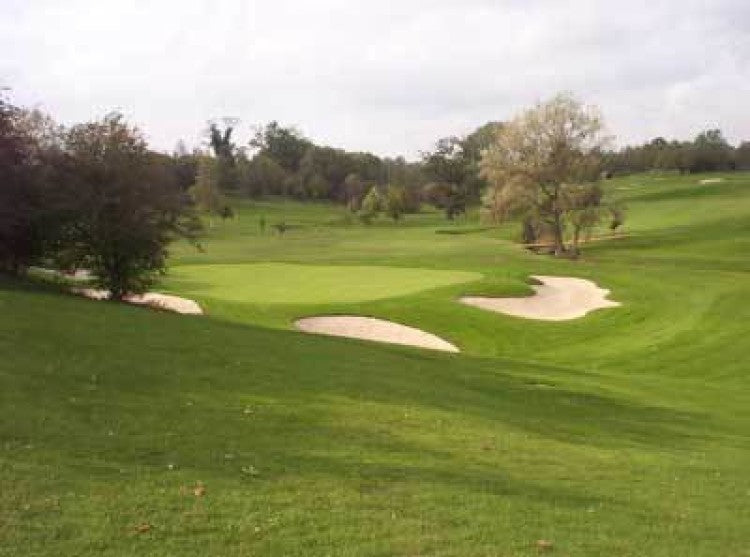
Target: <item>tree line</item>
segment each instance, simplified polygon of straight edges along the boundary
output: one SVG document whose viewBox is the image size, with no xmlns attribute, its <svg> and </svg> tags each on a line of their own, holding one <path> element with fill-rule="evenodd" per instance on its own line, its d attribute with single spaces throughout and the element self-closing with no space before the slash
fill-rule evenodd
<svg viewBox="0 0 750 557">
<path fill-rule="evenodd" d="M 663 136 L 655 138 L 641 145 L 625 147 L 618 151 L 605 152 L 605 165 L 608 171 L 614 174 L 625 174 L 652 170 L 677 171 L 683 174 L 718 171 L 750 170 L 750 142 L 746 141 L 734 147 L 725 139 L 720 129 L 710 129 L 700 133 L 691 141 L 666 140 Z"/>
<path fill-rule="evenodd" d="M 174 163 L 182 170 L 181 181 L 186 189 L 192 187 L 201 209 L 217 214 L 225 213 L 227 196 L 241 195 L 256 198 L 271 195 L 306 200 L 326 200 L 344 205 L 368 222 L 374 214 L 382 210 L 396 220 L 403 214 L 417 212 L 423 202 L 443 210 L 450 219 L 465 212 L 467 203 L 478 203 L 485 182 L 479 174 L 479 162 L 482 152 L 491 141 L 496 124 L 490 123 L 463 137 L 450 136 L 439 140 L 433 150 L 421 153 L 420 161 L 410 162 L 401 157 L 382 157 L 366 152 L 353 152 L 316 144 L 293 127 L 285 127 L 274 121 L 259 128 L 245 144 L 235 140 L 235 120 L 225 119 L 222 123 L 212 122 L 206 134 L 208 149 L 189 152 L 180 144 L 173 154 Z"/>
<path fill-rule="evenodd" d="M 43 112 L 16 107 L 0 95 L 0 271 L 19 273 L 33 265 L 64 269 L 91 269 L 99 286 L 108 290 L 114 299 L 145 290 L 164 269 L 169 242 L 181 236 L 195 242 L 201 227 L 198 212 L 230 218 L 232 197 L 286 196 L 304 200 L 327 200 L 345 205 L 366 224 L 382 212 L 395 221 L 426 203 L 441 209 L 449 220 L 464 213 L 468 205 L 481 205 L 482 217 L 492 223 L 517 218 L 525 244 L 558 255 L 577 256 L 581 239 L 606 217 L 613 231 L 624 221 L 625 209 L 605 197 L 601 179 L 615 174 L 655 169 L 694 172 L 750 168 L 750 142 L 732 148 L 719 130 L 707 130 L 688 143 L 657 138 L 641 146 L 610 150 L 598 109 L 582 106 L 572 95 L 563 94 L 541 103 L 506 122 L 490 122 L 463 137 L 452 136 L 441 139 L 416 162 L 317 145 L 294 128 L 272 122 L 259 128 L 244 144 L 235 142 L 236 119 L 211 123 L 206 134 L 206 148 L 189 151 L 181 145 L 170 155 L 150 150 L 142 133 L 118 114 L 64 128 Z"/>
<path fill-rule="evenodd" d="M 285 127 L 274 121 L 262 127 L 243 145 L 234 142 L 234 123 L 230 118 L 221 126 L 212 122 L 208 132 L 210 153 L 175 151 L 174 158 L 185 170 L 184 187 L 198 182 L 202 209 L 226 215 L 226 204 L 221 195 L 243 195 L 255 198 L 270 195 L 290 197 L 302 200 L 327 200 L 345 205 L 368 222 L 375 212 L 382 210 L 397 219 L 404 213 L 417 212 L 421 204 L 426 203 L 443 210 L 449 220 L 465 212 L 467 205 L 478 204 L 489 183 L 479 167 L 482 157 L 495 141 L 497 135 L 508 122 L 491 121 L 462 137 L 450 136 L 439 139 L 432 150 L 422 152 L 419 161 L 407 162 L 403 157 L 383 158 L 367 152 L 352 152 L 316 144 L 292 127 Z M 660 137 L 640 145 L 614 150 L 605 142 L 597 146 L 598 170 L 607 176 L 655 170 L 688 173 L 750 169 L 750 141 L 733 147 L 717 128 L 701 132 L 693 141 L 668 141 Z"/>
</svg>

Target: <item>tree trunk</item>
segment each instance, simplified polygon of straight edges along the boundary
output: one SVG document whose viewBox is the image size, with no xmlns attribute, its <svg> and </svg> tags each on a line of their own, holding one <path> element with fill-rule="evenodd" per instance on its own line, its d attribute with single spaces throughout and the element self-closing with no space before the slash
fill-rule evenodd
<svg viewBox="0 0 750 557">
<path fill-rule="evenodd" d="M 572 255 L 577 258 L 579 254 L 579 240 L 581 228 L 579 225 L 575 225 L 574 227 L 572 247 Z"/>
<path fill-rule="evenodd" d="M 554 214 L 553 228 L 554 242 L 554 256 L 560 256 L 565 253 L 565 249 L 563 237 L 562 222 L 561 215 L 559 211 L 555 211 Z"/>
</svg>

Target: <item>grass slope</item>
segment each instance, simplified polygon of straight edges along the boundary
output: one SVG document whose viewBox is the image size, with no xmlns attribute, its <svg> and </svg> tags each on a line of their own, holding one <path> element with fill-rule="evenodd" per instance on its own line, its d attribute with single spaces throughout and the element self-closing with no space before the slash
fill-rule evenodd
<svg viewBox="0 0 750 557">
<path fill-rule="evenodd" d="M 174 261 L 177 278 L 182 264 L 208 266 L 196 279 L 211 284 L 211 265 L 281 262 L 346 269 L 366 266 L 482 273 L 478 281 L 401 292 L 391 298 L 351 301 L 297 299 L 283 304 L 213 302 L 211 317 L 186 317 L 84 300 L 6 280 L 0 289 L 0 555 L 535 555 L 535 539 L 551 539 L 559 555 L 749 555 L 750 388 L 746 360 L 750 289 L 743 249 L 750 237 L 750 178 L 740 174 L 700 187 L 695 177 L 642 176 L 619 179 L 610 185 L 630 206 L 629 238 L 588 245 L 583 262 L 556 261 L 526 254 L 507 241 L 512 230 L 477 230 L 463 234 L 435 233 L 452 227 L 433 214 L 419 215 L 406 225 L 350 226 L 338 210 L 323 206 L 273 203 L 244 207 L 235 222 L 217 226 L 205 241 L 205 255 L 177 246 Z M 609 287 L 624 306 L 569 323 L 537 323 L 483 312 L 452 301 L 463 292 L 524 293 L 526 276 L 533 273 L 582 275 Z M 420 326 L 460 344 L 466 353 L 459 356 L 285 331 L 294 315 L 339 309 L 377 315 Z M 301 226 L 282 236 L 259 233 L 259 212 Z M 206 487 L 203 496 L 193 494 L 198 481 Z"/>
</svg>

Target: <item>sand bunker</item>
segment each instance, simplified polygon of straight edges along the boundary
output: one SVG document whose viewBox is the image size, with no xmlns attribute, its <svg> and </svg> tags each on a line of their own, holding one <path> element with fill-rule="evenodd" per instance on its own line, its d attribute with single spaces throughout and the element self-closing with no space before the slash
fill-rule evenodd
<svg viewBox="0 0 750 557">
<path fill-rule="evenodd" d="M 458 348 L 452 344 L 434 335 L 415 328 L 384 320 L 369 317 L 355 316 L 320 316 L 297 319 L 294 324 L 298 329 L 305 332 L 360 339 L 453 352 L 459 352 Z"/>
<path fill-rule="evenodd" d="M 182 314 L 188 314 L 199 315 L 203 314 L 202 308 L 195 301 L 188 299 L 170 295 L 153 292 L 149 292 L 141 295 L 131 295 L 126 297 L 123 301 L 139 305 L 144 305 L 155 308 L 171 311 Z M 73 289 L 73 292 L 87 297 L 91 299 L 102 300 L 107 299 L 109 294 L 106 290 L 88 289 Z"/>
<path fill-rule="evenodd" d="M 524 318 L 553 321 L 569 320 L 579 318 L 596 309 L 621 306 L 618 302 L 606 299 L 610 291 L 599 287 L 591 281 L 579 278 L 540 276 L 532 276 L 543 284 L 531 286 L 537 292 L 533 296 L 518 298 L 498 298 L 467 296 L 459 299 L 462 303 L 487 310 Z"/>
<path fill-rule="evenodd" d="M 712 178 L 710 179 L 703 179 L 698 182 L 701 184 L 706 184 L 719 183 L 724 181 L 724 179 L 722 178 Z"/>
</svg>

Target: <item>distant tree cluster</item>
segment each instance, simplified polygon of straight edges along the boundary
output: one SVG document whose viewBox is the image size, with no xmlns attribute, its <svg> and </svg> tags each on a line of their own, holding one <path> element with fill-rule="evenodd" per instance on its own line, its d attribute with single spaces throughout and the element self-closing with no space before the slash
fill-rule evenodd
<svg viewBox="0 0 750 557">
<path fill-rule="evenodd" d="M 220 214 L 227 207 L 227 196 L 242 195 L 254 198 L 270 195 L 289 197 L 302 200 L 327 200 L 345 205 L 365 221 L 371 221 L 375 213 L 361 210 L 364 200 L 374 187 L 383 200 L 391 199 L 391 207 L 400 206 L 399 210 L 384 211 L 397 221 L 402 214 L 418 212 L 422 203 L 428 203 L 442 210 L 450 220 L 465 211 L 467 203 L 478 202 L 485 183 L 479 172 L 482 149 L 486 148 L 499 124 L 489 123 L 463 138 L 449 137 L 438 140 L 434 150 L 422 153 L 421 161 L 409 162 L 402 157 L 384 158 L 365 152 L 351 152 L 327 146 L 317 145 L 292 127 L 285 127 L 274 121 L 259 128 L 245 146 L 236 144 L 233 138 L 235 120 L 225 118 L 222 125 L 211 122 L 206 134 L 209 151 L 188 153 L 181 144 L 173 155 L 181 187 L 191 191 L 199 208 L 210 214 Z"/>
<path fill-rule="evenodd" d="M 434 150 L 422 153 L 422 174 L 426 183 L 423 187 L 423 198 L 432 205 L 443 210 L 449 221 L 464 213 L 468 204 L 478 202 L 482 192 L 488 184 L 480 172 L 480 163 L 483 151 L 489 146 L 502 126 L 500 122 L 489 122 L 463 138 L 453 136 L 439 139 Z"/>
<path fill-rule="evenodd" d="M 260 128 L 248 144 L 252 157 L 243 149 L 238 163 L 239 171 L 238 188 L 248 196 L 279 195 L 300 199 L 327 200 L 346 205 L 354 212 L 360 212 L 365 197 L 373 187 L 382 189 L 383 196 L 389 185 L 404 189 L 405 193 L 404 212 L 418 212 L 421 197 L 419 192 L 422 182 L 419 164 L 406 162 L 403 158 L 381 158 L 370 153 L 352 152 L 315 144 L 292 127 L 284 127 L 274 121 Z"/>
<path fill-rule="evenodd" d="M 352 152 L 316 144 L 292 127 L 285 127 L 274 121 L 259 128 L 246 145 L 236 145 L 233 133 L 236 120 L 224 119 L 222 126 L 212 121 L 207 132 L 210 153 L 186 153 L 184 147 L 178 148 L 173 156 L 181 187 L 186 190 L 195 184 L 201 159 L 209 154 L 215 161 L 216 184 L 221 195 L 240 195 L 255 197 L 270 195 L 291 197 L 302 200 L 327 200 L 345 205 L 359 214 L 365 197 L 375 186 L 383 197 L 389 186 L 402 189 L 405 213 L 417 212 L 423 202 L 443 211 L 449 220 L 466 212 L 467 206 L 479 203 L 483 196 L 487 197 L 488 180 L 481 168 L 483 155 L 506 125 L 502 122 L 490 121 L 463 137 L 449 136 L 437 140 L 433 150 L 422 152 L 420 160 L 408 163 L 403 157 L 383 158 L 367 152 Z M 630 146 L 616 151 L 600 145 L 599 170 L 606 175 L 662 170 L 690 173 L 750 169 L 750 141 L 734 147 L 727 142 L 719 129 L 704 131 L 691 141 L 668 141 L 660 137 L 639 146 Z M 226 198 L 221 203 L 201 204 L 210 212 L 219 214 L 227 211 Z"/>
<path fill-rule="evenodd" d="M 189 199 L 181 187 L 185 184 L 183 161 L 150 151 L 141 133 L 118 114 L 111 114 L 99 121 L 75 125 L 66 130 L 41 112 L 21 109 L 0 98 L 0 270 L 20 274 L 33 264 L 63 269 L 85 268 L 92 271 L 99 286 L 108 290 L 112 298 L 119 299 L 129 293 L 143 291 L 164 268 L 169 241 L 179 236 L 192 237 L 198 228 Z"/>
<path fill-rule="evenodd" d="M 682 173 L 694 173 L 718 171 L 750 170 L 750 142 L 744 142 L 736 148 L 729 144 L 719 129 L 710 129 L 699 134 L 691 141 L 668 141 L 662 137 L 658 137 L 642 145 L 626 147 L 618 151 L 605 153 L 605 168 L 615 174 L 625 174 L 652 170 L 675 171 Z"/>
</svg>

